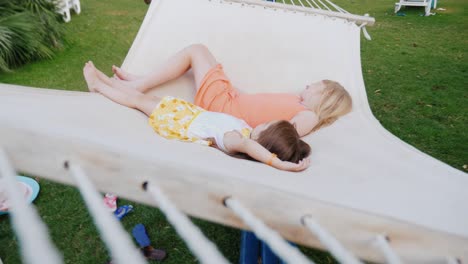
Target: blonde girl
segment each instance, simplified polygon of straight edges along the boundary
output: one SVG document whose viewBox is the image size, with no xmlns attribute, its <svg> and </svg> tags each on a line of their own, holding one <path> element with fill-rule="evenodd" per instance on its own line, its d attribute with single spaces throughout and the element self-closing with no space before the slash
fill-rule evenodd
<svg viewBox="0 0 468 264">
<path fill-rule="evenodd" d="M 207 111 L 184 100 L 168 96 L 161 98 L 145 94 L 133 89 L 117 86 L 113 88 L 111 79 L 95 68 L 92 62 L 88 62 L 82 70 L 90 92 L 97 92 L 118 103 L 128 107 L 137 109 L 149 116 L 149 123 L 158 134 L 168 139 L 175 139 L 183 141 L 199 143 L 216 147 L 229 155 L 238 156 L 243 153 L 247 157 L 267 164 L 280 170 L 295 171 L 301 171 L 307 168 L 310 163 L 309 155 L 311 146 L 301 140 L 293 125 L 286 121 L 272 121 L 259 125 L 253 129 L 242 120 L 227 114 Z"/>
<path fill-rule="evenodd" d="M 160 68 L 145 76 L 132 75 L 115 66 L 112 67 L 116 77 L 112 82 L 116 86 L 131 88 L 144 93 L 149 90 L 182 75 L 191 68 L 193 72 L 197 91 L 195 98 L 195 104 L 209 111 L 226 113 L 246 121 L 252 127 L 274 120 L 287 120 L 294 124 L 300 136 L 304 136 L 323 127 L 331 124 L 340 117 L 351 111 L 352 105 L 352 99 L 346 90 L 336 81 L 324 80 L 309 84 L 299 95 L 286 93 L 264 93 L 252 94 L 244 93 L 233 87 L 231 83 L 225 74 L 221 66 L 205 45 L 195 44 L 185 48 L 174 55 Z"/>
</svg>

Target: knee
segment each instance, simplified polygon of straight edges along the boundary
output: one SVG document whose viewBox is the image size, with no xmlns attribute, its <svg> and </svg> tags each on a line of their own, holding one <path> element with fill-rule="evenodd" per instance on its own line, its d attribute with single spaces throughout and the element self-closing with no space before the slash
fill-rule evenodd
<svg viewBox="0 0 468 264">
<path fill-rule="evenodd" d="M 190 53 L 195 54 L 193 53 L 201 54 L 199 53 L 207 54 L 205 53 L 210 53 L 209 49 L 203 44 L 199 43 L 195 44 L 193 44 L 187 47 L 188 50 L 189 48 Z"/>
</svg>

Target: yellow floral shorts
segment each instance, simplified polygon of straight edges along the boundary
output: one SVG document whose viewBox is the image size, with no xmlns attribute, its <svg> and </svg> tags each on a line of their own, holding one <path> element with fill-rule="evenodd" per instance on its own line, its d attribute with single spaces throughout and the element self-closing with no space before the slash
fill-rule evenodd
<svg viewBox="0 0 468 264">
<path fill-rule="evenodd" d="M 175 139 L 183 141 L 194 142 L 200 141 L 198 138 L 193 138 L 188 135 L 188 129 L 193 120 L 201 113 L 205 111 L 205 110 L 193 104 L 171 96 L 165 96 L 157 106 L 150 116 L 149 121 L 150 126 L 160 135 L 168 139 Z"/>
</svg>

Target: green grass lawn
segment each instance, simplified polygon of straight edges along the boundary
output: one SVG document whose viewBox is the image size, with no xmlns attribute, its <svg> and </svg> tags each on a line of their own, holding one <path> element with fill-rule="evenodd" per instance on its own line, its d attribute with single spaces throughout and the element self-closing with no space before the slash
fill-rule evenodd
<svg viewBox="0 0 468 264">
<path fill-rule="evenodd" d="M 436 16 L 422 17 L 423 8 L 404 8 L 400 10 L 407 16 L 394 16 L 393 11 L 394 1 L 372 0 L 335 0 L 334 2 L 353 13 L 362 14 L 367 13 L 376 18 L 376 26 L 368 28 L 372 41 L 362 40 L 361 48 L 363 73 L 369 100 L 372 110 L 383 126 L 400 138 L 424 152 L 458 169 L 466 171 L 463 166 L 468 163 L 467 147 L 468 65 L 466 55 L 468 22 L 464 11 L 468 6 L 468 2 L 456 0 L 440 0 L 439 5 L 447 10 L 437 12 Z M 71 90 L 86 90 L 82 74 L 82 68 L 85 61 L 92 59 L 98 67 L 110 74 L 110 64 L 121 64 L 133 40 L 148 8 L 142 1 L 122 0 L 82 0 L 82 14 L 72 16 L 72 20 L 67 26 L 66 47 L 51 60 L 35 62 L 16 69 L 14 73 L 0 74 L 0 82 L 32 86 Z M 105 263 L 108 258 L 108 254 L 76 189 L 40 179 L 41 192 L 35 203 L 43 220 L 47 224 L 53 240 L 64 256 L 66 263 Z M 124 219 L 123 224 L 128 231 L 137 223 L 144 223 L 155 246 L 167 249 L 169 256 L 164 263 L 197 263 L 195 259 L 164 217 L 157 209 L 132 203 L 136 210 Z M 234 263 L 238 261 L 240 237 L 240 231 L 230 228 L 194 219 L 205 235 L 215 243 L 226 257 Z M 7 216 L 0 216 L 0 256 L 5 264 L 21 263 L 16 237 L 13 233 Z M 303 249 L 316 263 L 334 263 L 334 259 L 324 252 L 308 249 Z M 130 202 L 119 200 L 120 205 Z"/>
</svg>

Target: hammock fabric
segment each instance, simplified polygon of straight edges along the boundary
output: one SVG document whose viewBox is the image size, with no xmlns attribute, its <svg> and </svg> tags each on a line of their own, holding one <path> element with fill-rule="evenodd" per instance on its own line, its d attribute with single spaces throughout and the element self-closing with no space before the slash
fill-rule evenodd
<svg viewBox="0 0 468 264">
<path fill-rule="evenodd" d="M 360 64 L 360 28 L 355 24 L 342 19 L 285 10 L 279 4 L 269 7 L 225 1 L 193 0 L 157 0 L 151 5 L 140 30 L 125 60 L 123 68 L 131 72 L 143 74 L 160 65 L 171 55 L 189 44 L 200 43 L 207 45 L 217 58 L 236 87 L 246 92 L 299 92 L 310 82 L 325 79 L 337 80 L 353 95 L 354 110 L 332 125 L 306 137 L 313 149 L 311 167 L 303 173 L 292 173 L 276 170 L 263 164 L 232 158 L 216 150 L 198 145 L 166 140 L 155 134 L 147 124 L 147 118 L 139 112 L 120 106 L 97 94 L 51 90 L 0 84 L 0 143 L 7 151 L 17 170 L 69 184 L 76 184 L 67 175 L 62 163 L 69 160 L 80 164 L 98 188 L 140 202 L 156 205 L 140 188 L 144 181 L 157 182 L 181 210 L 193 216 L 240 228 L 246 228 L 222 203 L 225 197 L 235 197 L 286 239 L 313 247 L 322 247 L 301 223 L 301 218 L 310 215 L 336 236 L 339 241 L 361 258 L 382 262 L 382 256 L 371 247 L 375 236 L 382 233 L 390 238 L 392 248 L 406 261 L 411 263 L 441 260 L 449 256 L 468 261 L 468 179 L 467 175 L 417 150 L 386 131 L 373 116 L 368 104 Z M 160 95 L 171 95 L 193 100 L 194 84 L 190 73 L 153 91 Z"/>
</svg>

